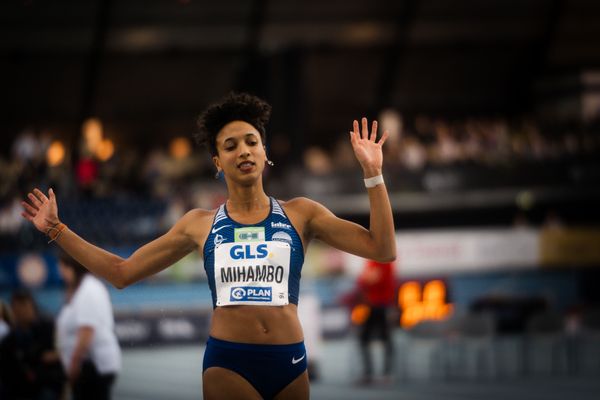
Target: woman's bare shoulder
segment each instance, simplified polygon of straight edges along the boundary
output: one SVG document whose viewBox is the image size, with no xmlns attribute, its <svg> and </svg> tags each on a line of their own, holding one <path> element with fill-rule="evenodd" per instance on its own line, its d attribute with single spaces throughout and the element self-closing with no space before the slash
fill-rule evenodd
<svg viewBox="0 0 600 400">
<path fill-rule="evenodd" d="M 315 201 L 305 197 L 297 197 L 287 200 L 278 200 L 279 203 L 287 208 L 296 209 L 311 208 L 316 206 L 320 203 L 315 202 Z"/>
<path fill-rule="evenodd" d="M 318 215 L 320 211 L 325 208 L 321 204 L 315 201 L 305 197 L 297 197 L 286 201 L 280 201 L 280 203 L 286 212 L 290 217 L 295 216 L 296 218 L 300 218 L 305 221 L 311 220 L 314 216 Z"/>
<path fill-rule="evenodd" d="M 217 209 L 209 210 L 205 209 L 195 208 L 185 213 L 180 219 L 177 224 L 179 224 L 187 228 L 204 228 L 209 229 L 212 222 L 217 211 Z"/>
<path fill-rule="evenodd" d="M 200 209 L 193 209 L 184 214 L 175 226 L 179 225 L 181 232 L 192 238 L 201 250 L 203 245 L 210 232 L 211 226 L 215 216 L 217 209 L 212 210 Z"/>
<path fill-rule="evenodd" d="M 182 218 L 190 219 L 196 222 L 203 220 L 210 219 L 211 222 L 218 210 L 218 207 L 213 210 L 207 210 L 203 208 L 193 208 L 186 213 Z"/>
<path fill-rule="evenodd" d="M 282 201 L 278 200 L 284 207 L 286 211 L 290 210 L 298 213 L 308 217 L 313 216 L 319 213 L 319 212 L 326 211 L 326 209 L 323 205 L 318 202 L 308 198 L 304 197 L 297 197 L 286 201 Z"/>
<path fill-rule="evenodd" d="M 185 217 L 193 219 L 199 219 L 210 218 L 214 217 L 218 209 L 212 209 L 212 210 L 197 208 L 196 208 L 189 210 L 184 216 L 185 219 Z"/>
</svg>

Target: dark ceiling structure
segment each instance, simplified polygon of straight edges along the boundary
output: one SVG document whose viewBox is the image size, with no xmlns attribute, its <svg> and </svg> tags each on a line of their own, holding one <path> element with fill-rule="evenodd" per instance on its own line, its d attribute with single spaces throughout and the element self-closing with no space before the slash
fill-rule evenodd
<svg viewBox="0 0 600 400">
<path fill-rule="evenodd" d="M 81 121 L 90 115 L 101 117 L 110 133 L 111 129 L 137 143 L 140 138 L 158 138 L 191 132 L 200 109 L 232 90 L 250 91 L 266 98 L 275 106 L 270 131 L 292 137 L 292 145 L 327 144 L 350 127 L 351 120 L 363 115 L 374 116 L 384 107 L 393 107 L 409 115 L 424 113 L 449 115 L 472 114 L 516 114 L 533 109 L 535 84 L 542 76 L 573 73 L 600 67 L 600 2 L 593 0 L 401 0 L 391 1 L 361 0 L 232 0 L 210 1 L 188 0 L 52 0 L 20 0 L 0 3 L 0 44 L 2 132 L 6 142 L 28 124 L 62 130 L 64 135 L 77 135 Z"/>
</svg>

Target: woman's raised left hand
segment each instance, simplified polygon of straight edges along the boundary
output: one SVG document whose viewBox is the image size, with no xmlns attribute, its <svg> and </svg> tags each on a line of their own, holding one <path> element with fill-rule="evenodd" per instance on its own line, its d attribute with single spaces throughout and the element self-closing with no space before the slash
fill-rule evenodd
<svg viewBox="0 0 600 400">
<path fill-rule="evenodd" d="M 376 141 L 378 125 L 377 121 L 372 122 L 371 130 L 369 133 L 367 117 L 361 119 L 362 129 L 359 128 L 359 122 L 354 119 L 353 126 L 353 131 L 350 132 L 350 139 L 356 157 L 364 171 L 365 178 L 372 177 L 381 174 L 383 161 L 383 156 L 382 147 L 389 135 L 386 130 L 378 141 Z"/>
</svg>

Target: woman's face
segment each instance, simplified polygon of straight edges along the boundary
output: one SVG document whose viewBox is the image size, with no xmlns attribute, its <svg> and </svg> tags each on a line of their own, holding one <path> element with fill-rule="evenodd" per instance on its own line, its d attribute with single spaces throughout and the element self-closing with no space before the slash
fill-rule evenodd
<svg viewBox="0 0 600 400">
<path fill-rule="evenodd" d="M 59 272 L 61 277 L 65 282 L 68 286 L 70 286 L 74 284 L 75 280 L 75 274 L 73 269 L 66 266 L 63 262 L 59 262 Z"/>
<path fill-rule="evenodd" d="M 261 175 L 263 171 L 266 158 L 265 149 L 262 142 L 260 134 L 251 124 L 243 121 L 232 121 L 223 127 L 216 137 L 217 156 L 213 157 L 213 160 L 217 169 L 222 170 L 227 178 L 242 184 L 254 183 Z"/>
</svg>

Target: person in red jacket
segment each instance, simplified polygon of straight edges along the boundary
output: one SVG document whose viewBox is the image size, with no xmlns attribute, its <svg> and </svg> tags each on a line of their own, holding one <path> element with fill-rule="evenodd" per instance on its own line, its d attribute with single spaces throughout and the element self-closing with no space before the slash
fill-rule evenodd
<svg viewBox="0 0 600 400">
<path fill-rule="evenodd" d="M 359 332 L 360 345 L 363 364 L 363 376 L 359 383 L 367 384 L 372 382 L 373 374 L 373 364 L 370 349 L 370 343 L 375 339 L 381 339 L 385 346 L 383 375 L 388 380 L 391 374 L 393 355 L 393 345 L 390 333 L 391 328 L 388 312 L 394 304 L 395 292 L 394 263 L 382 263 L 370 260 L 365 263 L 364 268 L 357 281 L 363 300 L 369 308 L 368 318 L 360 325 Z"/>
</svg>

